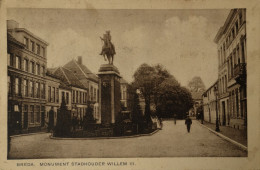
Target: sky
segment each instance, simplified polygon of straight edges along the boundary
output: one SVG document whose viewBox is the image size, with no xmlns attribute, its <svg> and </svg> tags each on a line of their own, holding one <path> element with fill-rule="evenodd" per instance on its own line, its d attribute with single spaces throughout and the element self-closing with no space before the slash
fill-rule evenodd
<svg viewBox="0 0 260 170">
<path fill-rule="evenodd" d="M 219 29 L 224 23 L 228 15 L 230 10 L 226 9 L 208 10 L 203 9 L 183 10 L 172 10 L 158 9 L 132 10 L 124 9 L 120 10 L 114 9 L 100 10 L 78 9 L 45 9 L 9 8 L 7 11 L 7 19 L 11 19 L 18 22 L 20 28 L 25 28 L 36 35 L 49 43 L 47 50 L 47 67 L 53 67 L 62 66 L 73 59 L 77 59 L 78 56 L 82 56 L 83 62 L 93 73 L 97 73 L 101 64 L 105 64 L 104 58 L 99 55 L 102 47 L 102 42 L 99 37 L 103 35 L 109 29 L 115 46 L 116 54 L 114 57 L 114 64 L 119 70 L 122 77 L 129 82 L 133 81 L 133 75 L 135 71 L 141 64 L 146 63 L 154 65 L 159 63 L 165 67 L 183 86 L 187 86 L 188 82 L 195 76 L 200 76 L 207 87 L 210 87 L 217 79 L 218 70 L 217 47 L 213 40 Z"/>
</svg>

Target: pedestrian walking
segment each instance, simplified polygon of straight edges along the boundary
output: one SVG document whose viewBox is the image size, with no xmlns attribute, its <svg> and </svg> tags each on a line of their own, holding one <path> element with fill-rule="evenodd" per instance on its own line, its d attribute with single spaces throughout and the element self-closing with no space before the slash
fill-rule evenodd
<svg viewBox="0 0 260 170">
<path fill-rule="evenodd" d="M 185 121 L 185 125 L 186 123 L 188 133 L 190 133 L 190 129 L 192 122 L 192 121 L 188 115 Z"/>
<path fill-rule="evenodd" d="M 177 115 L 175 113 L 174 115 L 174 123 L 176 126 L 176 119 Z"/>
</svg>

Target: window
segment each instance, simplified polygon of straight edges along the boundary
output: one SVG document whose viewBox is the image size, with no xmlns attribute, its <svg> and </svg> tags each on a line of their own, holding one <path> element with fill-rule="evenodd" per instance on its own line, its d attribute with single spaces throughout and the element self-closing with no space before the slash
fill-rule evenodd
<svg viewBox="0 0 260 170">
<path fill-rule="evenodd" d="M 30 73 L 33 73 L 34 75 L 34 62 L 32 60 L 30 63 Z"/>
<path fill-rule="evenodd" d="M 235 37 L 235 32 L 233 27 L 232 32 L 232 41 Z"/>
<path fill-rule="evenodd" d="M 41 106 L 41 110 L 42 120 L 44 120 L 45 116 L 45 106 Z M 42 125 L 45 125 L 43 123 L 45 122 L 42 122 Z"/>
<path fill-rule="evenodd" d="M 8 66 L 13 66 L 13 59 L 12 56 L 13 58 L 12 54 L 9 54 L 8 52 Z"/>
<path fill-rule="evenodd" d="M 8 94 L 11 94 L 11 78 L 8 74 Z"/>
<path fill-rule="evenodd" d="M 238 34 L 238 29 L 239 31 L 238 25 L 238 21 L 236 21 L 235 26 L 236 30 L 236 34 Z"/>
<path fill-rule="evenodd" d="M 34 97 L 34 84 L 31 80 L 30 83 L 30 88 L 29 95 L 30 97 Z"/>
<path fill-rule="evenodd" d="M 66 104 L 70 103 L 69 102 L 69 94 L 70 93 L 66 92 Z"/>
<path fill-rule="evenodd" d="M 96 101 L 96 89 L 94 89 L 94 101 Z"/>
<path fill-rule="evenodd" d="M 78 91 L 76 91 L 76 103 L 78 103 Z"/>
<path fill-rule="evenodd" d="M 29 48 L 29 42 L 28 38 L 24 37 L 24 43 L 27 49 Z"/>
<path fill-rule="evenodd" d="M 30 43 L 31 49 L 31 51 L 35 52 L 35 44 L 32 40 Z"/>
<path fill-rule="evenodd" d="M 36 97 L 39 98 L 40 98 L 40 83 L 36 83 Z"/>
<path fill-rule="evenodd" d="M 45 72 L 45 68 L 46 67 L 42 66 L 41 73 L 42 76 L 44 76 Z"/>
<path fill-rule="evenodd" d="M 240 64 L 240 57 L 239 50 L 239 46 L 237 46 L 237 52 L 236 52 L 238 60 L 238 64 Z"/>
<path fill-rule="evenodd" d="M 56 92 L 56 102 L 59 103 L 59 89 L 57 87 Z"/>
<path fill-rule="evenodd" d="M 36 122 L 39 123 L 40 123 L 40 106 L 36 106 L 36 112 L 35 110 L 36 114 Z"/>
<path fill-rule="evenodd" d="M 24 71 L 28 71 L 27 72 L 29 71 L 28 60 L 26 59 L 24 59 Z"/>
<path fill-rule="evenodd" d="M 75 91 L 73 89 L 72 93 L 73 99 L 73 103 L 75 103 Z"/>
<path fill-rule="evenodd" d="M 63 90 L 62 95 L 62 101 L 64 99 L 65 101 L 65 92 Z"/>
<path fill-rule="evenodd" d="M 21 58 L 18 56 L 16 56 L 16 61 L 15 65 L 17 69 L 21 69 Z"/>
<path fill-rule="evenodd" d="M 39 75 L 40 75 L 40 65 L 38 64 L 36 64 L 36 74 Z"/>
<path fill-rule="evenodd" d="M 20 92 L 21 88 L 20 87 L 21 83 L 19 78 L 15 78 L 15 93 L 16 95 L 20 95 Z"/>
<path fill-rule="evenodd" d="M 93 101 L 93 87 L 91 85 L 91 101 Z"/>
<path fill-rule="evenodd" d="M 45 49 L 46 48 L 42 47 L 42 57 L 45 57 Z"/>
<path fill-rule="evenodd" d="M 55 93 L 56 95 L 55 91 L 55 87 L 52 87 L 53 91 L 52 89 L 52 102 L 55 102 Z"/>
<path fill-rule="evenodd" d="M 33 123 L 34 123 L 34 106 L 31 105 L 30 108 L 30 122 Z"/>
<path fill-rule="evenodd" d="M 51 102 L 51 88 L 52 87 L 48 86 L 48 102 Z"/>
<path fill-rule="evenodd" d="M 79 103 L 82 103 L 82 92 L 79 92 Z"/>
<path fill-rule="evenodd" d="M 40 55 L 40 45 L 38 44 L 36 44 L 37 50 L 37 54 Z"/>
<path fill-rule="evenodd" d="M 24 96 L 28 97 L 28 80 L 25 79 L 24 82 Z"/>
<path fill-rule="evenodd" d="M 241 26 L 243 24 L 242 21 L 243 23 L 242 18 L 242 12 L 240 12 L 239 15 L 239 22 Z"/>
<path fill-rule="evenodd" d="M 43 84 L 41 84 L 41 98 L 44 99 L 45 99 L 45 85 Z"/>
<path fill-rule="evenodd" d="M 246 43 L 242 42 L 241 45 L 242 49 L 241 54 L 242 52 L 241 58 L 242 56 L 242 63 L 245 63 L 245 49 L 244 44 Z"/>
<path fill-rule="evenodd" d="M 24 105 L 23 109 L 24 115 L 27 115 L 28 116 L 28 109 L 28 105 Z M 26 116 L 27 120 L 23 121 L 27 123 L 23 125 L 25 126 L 23 127 L 25 127 L 29 126 L 26 124 L 28 124 L 28 117 L 27 117 Z"/>
</svg>

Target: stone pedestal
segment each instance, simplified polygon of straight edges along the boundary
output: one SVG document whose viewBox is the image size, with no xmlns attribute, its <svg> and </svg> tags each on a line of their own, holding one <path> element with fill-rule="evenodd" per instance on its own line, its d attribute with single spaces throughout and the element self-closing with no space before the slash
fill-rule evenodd
<svg viewBox="0 0 260 170">
<path fill-rule="evenodd" d="M 106 127 L 111 126 L 116 122 L 118 115 L 120 111 L 120 100 L 121 96 L 120 91 L 120 74 L 118 70 L 114 65 L 108 64 L 104 64 L 100 67 L 98 75 L 100 79 L 99 80 L 99 99 L 100 105 L 99 110 L 101 114 L 101 124 Z"/>
</svg>

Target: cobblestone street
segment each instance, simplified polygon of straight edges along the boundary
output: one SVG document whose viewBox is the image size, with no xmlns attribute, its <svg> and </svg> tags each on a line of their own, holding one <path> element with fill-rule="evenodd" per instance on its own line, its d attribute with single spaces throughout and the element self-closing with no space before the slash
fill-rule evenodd
<svg viewBox="0 0 260 170">
<path fill-rule="evenodd" d="M 164 121 L 163 129 L 151 136 L 146 136 L 131 138 L 108 139 L 88 140 L 57 140 L 49 138 L 49 133 L 25 136 L 13 137 L 11 141 L 11 145 L 10 158 L 14 159 L 19 158 L 90 158 L 105 157 L 109 158 L 116 157 L 210 157 L 214 156 L 228 157 L 247 156 L 247 153 L 236 146 L 226 141 L 212 133 L 207 129 L 199 125 L 197 121 L 193 120 L 193 123 L 191 127 L 191 133 L 188 134 L 183 120 L 179 120 L 175 126 L 173 121 Z"/>
</svg>

